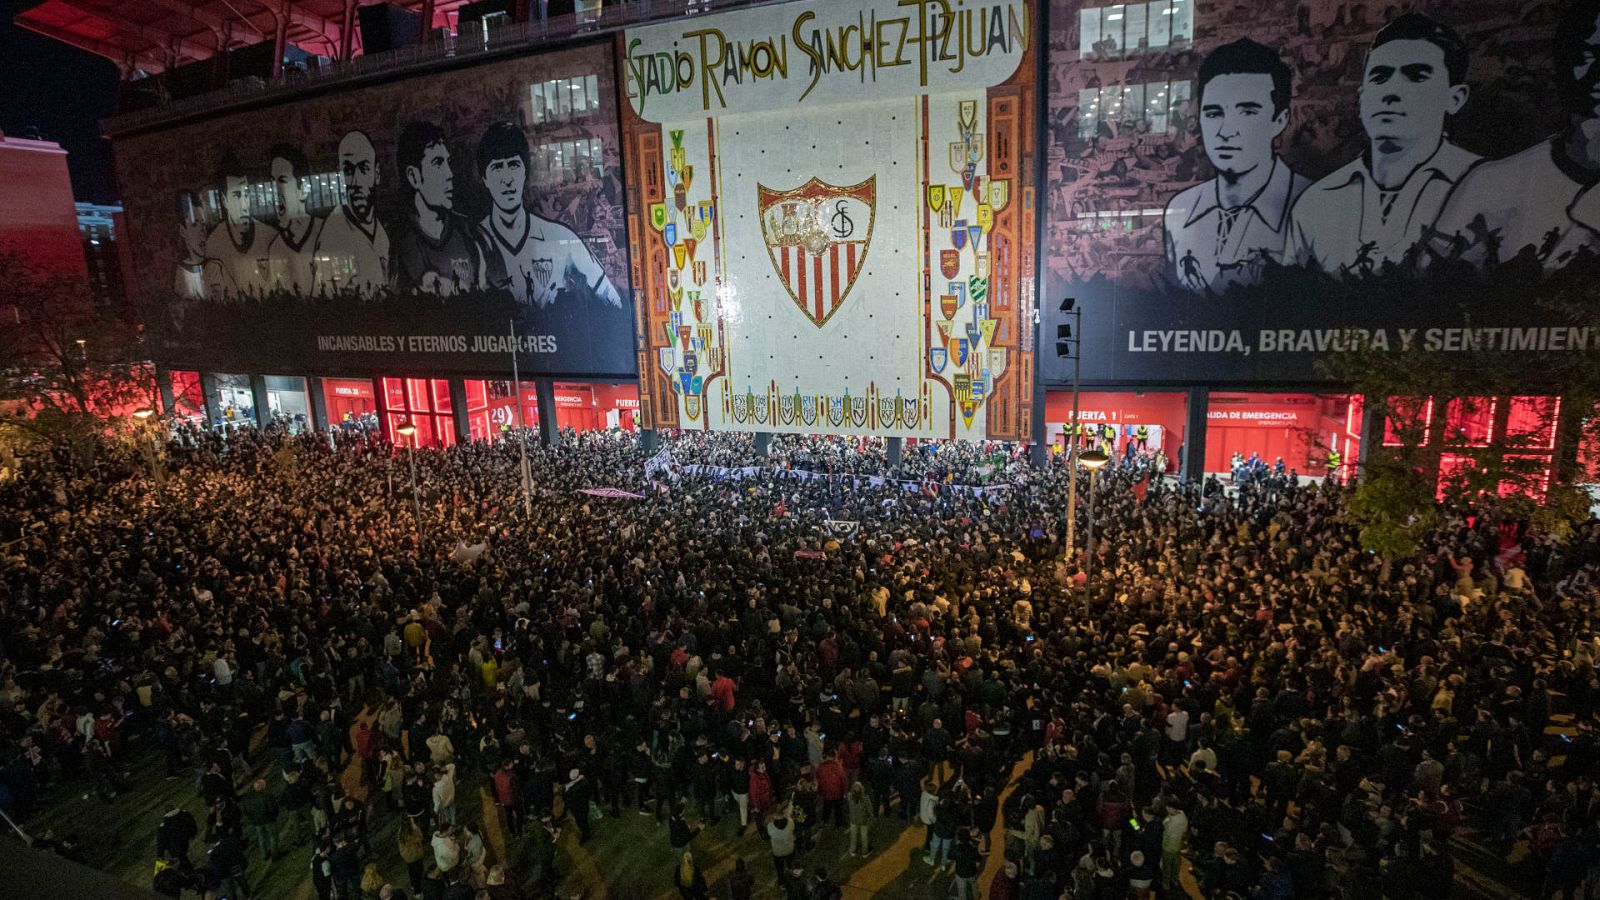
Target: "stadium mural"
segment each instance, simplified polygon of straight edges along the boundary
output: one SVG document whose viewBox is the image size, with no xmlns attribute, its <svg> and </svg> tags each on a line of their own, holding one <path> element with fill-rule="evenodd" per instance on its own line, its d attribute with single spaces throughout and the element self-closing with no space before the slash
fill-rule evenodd
<svg viewBox="0 0 1600 900">
<path fill-rule="evenodd" d="M 239 371 L 352 371 L 509 372 L 514 348 L 524 373 L 631 377 L 635 368 L 610 44 L 598 45 L 444 72 L 243 113 L 163 132 L 124 138 L 115 145 L 130 227 L 141 248 L 136 273 L 140 294 L 159 314 L 150 317 L 159 355 L 171 363 Z"/>
<path fill-rule="evenodd" d="M 634 282 L 639 294 L 641 408 L 650 425 L 718 430 L 1027 439 L 1032 408 L 1035 28 L 1033 3 L 1023 0 L 962 5 L 926 0 L 831 0 L 739 11 L 628 31 L 619 40 Z"/>
<path fill-rule="evenodd" d="M 1600 178 L 1600 2 L 1440 2 L 1409 8 L 1318 0 L 1232 5 L 1206 0 L 1155 0 L 1145 3 L 1054 2 L 1050 14 L 1046 334 L 1054 334 L 1059 300 L 1076 296 L 1084 313 L 1086 378 L 1118 381 L 1299 381 L 1319 379 L 1318 357 L 1359 347 L 1446 353 L 1476 348 L 1547 353 L 1600 349 L 1600 335 L 1544 307 L 1533 293 L 1592 278 L 1600 265 L 1600 198 L 1589 193 Z M 1047 380 L 1069 381 L 1071 363 L 1051 356 Z"/>
</svg>

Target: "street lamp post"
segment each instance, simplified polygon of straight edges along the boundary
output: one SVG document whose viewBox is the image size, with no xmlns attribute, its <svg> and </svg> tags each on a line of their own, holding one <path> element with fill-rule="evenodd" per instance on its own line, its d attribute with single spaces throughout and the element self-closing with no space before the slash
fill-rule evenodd
<svg viewBox="0 0 1600 900">
<path fill-rule="evenodd" d="M 415 524 L 420 540 L 423 532 L 422 517 L 414 456 L 415 438 L 417 428 L 413 421 L 408 421 L 396 429 L 398 434 L 407 439 L 409 471 L 414 505 Z"/>
<path fill-rule="evenodd" d="M 159 492 L 163 486 L 164 478 L 159 468 L 160 463 L 159 434 L 159 420 L 152 422 L 156 415 L 156 410 L 150 407 L 144 407 L 131 414 L 145 427 L 149 430 L 148 436 L 149 442 L 145 450 L 148 460 L 151 478 Z"/>
<path fill-rule="evenodd" d="M 1085 592 L 1085 606 L 1088 607 L 1091 595 L 1095 554 L 1095 541 L 1094 537 L 1096 494 L 1096 474 L 1109 460 L 1109 456 L 1103 450 L 1095 449 L 1082 454 L 1078 459 L 1090 472 L 1088 529 Z M 1075 470 L 1072 477 L 1076 480 Z"/>
<path fill-rule="evenodd" d="M 1072 319 L 1072 323 L 1058 325 L 1056 348 L 1058 357 L 1072 356 L 1074 362 L 1072 415 L 1066 429 L 1068 468 L 1070 473 L 1064 558 L 1070 562 L 1075 551 L 1077 494 L 1077 454 L 1078 444 L 1076 430 L 1079 426 L 1080 401 L 1081 343 L 1081 311 L 1076 308 L 1075 297 L 1062 300 L 1059 311 Z"/>
</svg>

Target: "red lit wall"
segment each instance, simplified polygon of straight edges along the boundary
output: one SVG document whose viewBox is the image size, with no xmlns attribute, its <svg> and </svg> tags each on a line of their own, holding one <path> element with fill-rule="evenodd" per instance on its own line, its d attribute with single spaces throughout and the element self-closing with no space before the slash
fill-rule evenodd
<svg viewBox="0 0 1600 900">
<path fill-rule="evenodd" d="M 1473 485 L 1459 481 L 1478 467 L 1472 453 L 1492 453 L 1502 456 L 1506 478 L 1497 488 L 1502 496 L 1525 492 L 1540 497 L 1547 491 L 1553 467 L 1556 432 L 1562 398 L 1549 396 L 1444 397 L 1389 398 L 1390 413 L 1384 424 L 1384 447 L 1410 446 L 1423 453 L 1425 459 L 1437 458 L 1437 492 L 1442 498 L 1451 486 L 1473 490 Z M 1579 462 L 1587 468 L 1592 448 L 1579 445 Z"/>
<path fill-rule="evenodd" d="M 370 379 L 344 379 L 324 378 L 322 382 L 329 426 L 335 426 L 348 420 L 358 419 L 378 410 L 373 383 Z"/>
<path fill-rule="evenodd" d="M 82 285 L 84 301 L 89 303 L 88 274 L 67 164 L 67 152 L 53 142 L 17 138 L 0 133 L 0 248 L 20 253 L 30 266 L 35 266 L 51 275 L 71 278 Z"/>
<path fill-rule="evenodd" d="M 1187 397 L 1185 393 L 1093 392 L 1086 391 L 1079 394 L 1079 418 L 1084 424 L 1139 425 L 1160 425 L 1166 432 L 1162 448 L 1174 472 L 1177 468 L 1180 448 L 1184 441 L 1187 410 Z M 1053 446 L 1061 443 L 1062 425 L 1070 420 L 1072 415 L 1073 396 L 1070 391 L 1050 391 L 1046 395 L 1047 442 Z M 1121 451 L 1125 439 L 1118 427 L 1117 451 Z"/>
<path fill-rule="evenodd" d="M 408 422 L 416 426 L 417 431 L 413 439 L 417 447 L 449 447 L 455 443 L 454 424 L 448 381 L 444 379 L 430 379 L 385 377 L 380 379 L 383 424 L 385 437 L 397 445 L 404 445 L 408 439 L 397 431 Z"/>
<path fill-rule="evenodd" d="M 470 437 L 475 441 L 498 441 L 506 431 L 518 426 L 516 404 L 510 380 L 484 380 L 470 379 L 465 382 Z M 519 392 L 523 408 L 523 426 L 532 429 L 538 428 L 538 412 L 536 388 L 534 382 L 521 382 Z"/>
<path fill-rule="evenodd" d="M 608 427 L 608 413 L 614 410 L 618 412 L 618 425 L 632 431 L 636 426 L 636 416 L 638 409 L 638 392 L 635 384 L 620 384 L 558 383 L 553 385 L 558 427 L 579 430 L 599 430 Z"/>
<path fill-rule="evenodd" d="M 1208 404 L 1205 472 L 1230 473 L 1232 457 L 1236 452 L 1247 458 L 1255 454 L 1270 465 L 1282 457 L 1286 466 L 1304 476 L 1325 476 L 1328 450 L 1337 449 L 1348 466 L 1359 458 L 1360 397 L 1343 395 L 1212 392 Z"/>
</svg>

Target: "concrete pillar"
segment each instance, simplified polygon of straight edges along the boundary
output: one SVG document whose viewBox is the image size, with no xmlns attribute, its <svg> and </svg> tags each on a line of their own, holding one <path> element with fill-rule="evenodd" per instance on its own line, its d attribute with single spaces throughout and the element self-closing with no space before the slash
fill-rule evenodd
<svg viewBox="0 0 1600 900">
<path fill-rule="evenodd" d="M 207 427 L 213 427 L 220 423 L 222 418 L 218 400 L 218 385 L 214 374 L 201 372 L 200 379 L 203 403 Z"/>
<path fill-rule="evenodd" d="M 903 456 L 903 438 L 899 437 L 890 437 L 887 441 L 887 449 L 888 463 L 891 468 L 898 467 L 901 463 Z"/>
<path fill-rule="evenodd" d="M 328 413 L 323 379 L 318 376 L 307 376 L 305 380 L 310 413 L 313 429 L 320 431 L 329 429 Z"/>
<path fill-rule="evenodd" d="M 468 443 L 471 439 L 470 423 L 467 410 L 467 398 L 463 378 L 452 378 L 447 381 L 457 443 Z"/>
<path fill-rule="evenodd" d="M 755 454 L 759 457 L 766 457 L 770 451 L 771 433 L 763 432 L 756 432 L 754 436 L 755 440 Z"/>
<path fill-rule="evenodd" d="M 271 61 L 270 78 L 275 81 L 282 75 L 283 59 L 286 52 L 288 41 L 288 31 L 292 9 L 290 0 L 284 0 L 274 12 L 273 57 Z"/>
<path fill-rule="evenodd" d="M 560 439 L 554 391 L 554 382 L 547 378 L 538 378 L 535 382 L 539 421 L 540 440 L 543 445 L 553 447 L 559 445 Z"/>
<path fill-rule="evenodd" d="M 251 390 L 255 412 L 256 423 L 259 428 L 265 428 L 271 421 L 271 414 L 268 404 L 268 392 L 264 375 L 249 375 Z"/>
<path fill-rule="evenodd" d="M 157 366 L 155 370 L 155 380 L 158 393 L 159 403 L 158 413 L 169 418 L 175 415 L 176 408 L 170 371 L 166 367 Z"/>
<path fill-rule="evenodd" d="M 347 61 L 353 57 L 354 45 L 354 37 L 359 28 L 359 13 L 357 0 L 345 0 L 338 46 L 338 56 L 341 61 Z"/>
<path fill-rule="evenodd" d="M 1362 423 L 1360 429 L 1360 444 L 1356 460 L 1351 458 L 1345 453 L 1345 463 L 1355 465 L 1354 477 L 1359 477 L 1371 455 L 1379 451 L 1384 431 L 1384 415 L 1379 403 L 1372 397 L 1363 397 L 1362 406 Z"/>
<path fill-rule="evenodd" d="M 1185 482 L 1198 482 L 1204 479 L 1207 418 L 1209 399 L 1209 390 L 1202 387 L 1188 390 L 1185 436 L 1180 463 L 1180 479 Z"/>
</svg>

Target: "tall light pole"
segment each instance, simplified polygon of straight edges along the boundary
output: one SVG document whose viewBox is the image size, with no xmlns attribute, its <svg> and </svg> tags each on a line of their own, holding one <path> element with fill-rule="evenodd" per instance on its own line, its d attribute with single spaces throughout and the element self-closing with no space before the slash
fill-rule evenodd
<svg viewBox="0 0 1600 900">
<path fill-rule="evenodd" d="M 513 373 L 512 392 L 517 425 L 519 436 L 520 476 L 523 494 L 525 514 L 531 519 L 532 515 L 531 488 L 531 474 L 527 458 L 526 431 L 524 420 L 517 354 L 517 342 L 514 317 L 510 320 L 511 358 Z"/>
<path fill-rule="evenodd" d="M 1066 428 L 1066 438 L 1068 455 L 1069 489 L 1064 556 L 1066 560 L 1071 561 L 1075 549 L 1077 492 L 1077 451 L 1078 443 L 1075 432 L 1079 424 L 1081 357 L 1081 310 L 1076 309 L 1075 298 L 1070 297 L 1063 300 L 1059 308 L 1060 313 L 1073 319 L 1072 323 L 1058 324 L 1056 350 L 1058 357 L 1063 358 L 1070 355 L 1074 363 L 1072 417 Z"/>
<path fill-rule="evenodd" d="M 396 429 L 398 434 L 407 439 L 408 456 L 412 494 L 413 494 L 415 522 L 419 540 L 422 536 L 422 517 L 414 457 L 415 439 L 417 428 L 413 421 L 408 421 Z"/>
<path fill-rule="evenodd" d="M 149 431 L 149 445 L 145 448 L 148 458 L 151 477 L 159 492 L 164 484 L 164 478 L 159 469 L 159 419 L 155 422 L 150 421 L 156 416 L 156 410 L 150 407 L 144 407 L 131 414 Z"/>
<path fill-rule="evenodd" d="M 1094 533 L 1096 496 L 1096 473 L 1111 459 L 1103 450 L 1095 449 L 1082 454 L 1078 459 L 1090 472 L 1089 499 L 1089 512 L 1085 591 L 1085 607 L 1087 608 L 1091 594 L 1095 553 Z M 1076 476 L 1075 470 L 1073 476 L 1075 482 Z"/>
</svg>

